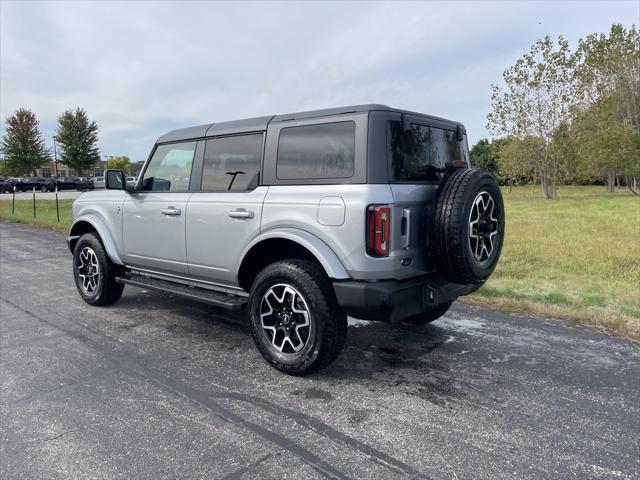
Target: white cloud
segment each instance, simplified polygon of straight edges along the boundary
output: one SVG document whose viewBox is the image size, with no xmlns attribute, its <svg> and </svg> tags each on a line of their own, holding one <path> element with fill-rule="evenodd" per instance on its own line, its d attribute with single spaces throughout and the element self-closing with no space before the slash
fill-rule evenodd
<svg viewBox="0 0 640 480">
<path fill-rule="evenodd" d="M 54 133 L 56 117 L 65 109 L 83 106 L 100 125 L 102 154 L 126 154 L 137 160 L 145 158 L 155 138 L 169 129 L 196 124 L 309 109 L 373 102 L 454 118 L 466 123 L 472 141 L 486 134 L 484 124 L 489 105 L 489 84 L 499 80 L 502 71 L 544 34 L 563 34 L 573 41 L 593 31 L 606 31 L 614 21 L 630 25 L 640 14 L 637 2 L 600 3 L 502 2 L 314 3 L 122 2 L 0 2 L 0 113 L 3 118 L 19 107 L 32 108 L 38 115 L 48 139 Z"/>
</svg>

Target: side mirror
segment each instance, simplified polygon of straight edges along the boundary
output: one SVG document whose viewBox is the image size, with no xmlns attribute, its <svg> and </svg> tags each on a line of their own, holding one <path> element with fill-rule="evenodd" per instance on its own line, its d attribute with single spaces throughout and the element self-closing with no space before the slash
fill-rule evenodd
<svg viewBox="0 0 640 480">
<path fill-rule="evenodd" d="M 126 176 L 123 170 L 108 169 L 104 171 L 105 185 L 105 189 L 122 190 L 126 190 Z"/>
</svg>

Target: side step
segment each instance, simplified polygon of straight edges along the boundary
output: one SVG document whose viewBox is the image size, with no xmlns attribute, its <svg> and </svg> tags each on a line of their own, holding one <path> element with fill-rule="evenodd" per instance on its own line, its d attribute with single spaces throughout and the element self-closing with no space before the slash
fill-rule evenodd
<svg viewBox="0 0 640 480">
<path fill-rule="evenodd" d="M 136 275 L 129 277 L 116 277 L 116 282 L 151 290 L 170 293 L 202 302 L 224 309 L 237 311 L 246 309 L 248 301 L 246 297 L 236 296 L 197 287 L 192 287 L 174 282 L 153 278 Z"/>
</svg>

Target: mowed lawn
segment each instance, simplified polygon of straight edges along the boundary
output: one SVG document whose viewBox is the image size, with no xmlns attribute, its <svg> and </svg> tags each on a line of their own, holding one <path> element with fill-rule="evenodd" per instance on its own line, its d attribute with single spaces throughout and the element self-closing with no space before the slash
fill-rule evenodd
<svg viewBox="0 0 640 480">
<path fill-rule="evenodd" d="M 515 187 L 510 194 L 508 188 L 503 189 L 506 213 L 506 238 L 500 262 L 487 284 L 468 299 L 503 309 L 529 312 L 587 321 L 607 326 L 625 335 L 640 339 L 640 198 L 624 190 L 608 194 L 603 187 L 560 187 L 557 200 L 544 200 L 538 191 L 532 196 L 532 187 Z"/>
<path fill-rule="evenodd" d="M 606 326 L 621 334 L 640 339 L 640 198 L 624 190 L 611 194 L 602 187 L 560 187 L 557 200 L 544 200 L 538 191 L 532 195 L 532 187 L 515 187 L 510 194 L 508 189 L 503 190 L 507 219 L 505 244 L 500 262 L 494 274 L 484 287 L 463 301 L 489 305 L 503 310 L 534 313 L 590 322 Z M 55 202 L 50 200 L 36 200 L 36 219 L 33 219 L 32 201 L 16 201 L 16 213 L 11 215 L 11 200 L 0 199 L 0 218 L 51 228 L 66 234 L 71 218 L 71 200 L 60 200 L 60 224 L 56 217 Z"/>
</svg>

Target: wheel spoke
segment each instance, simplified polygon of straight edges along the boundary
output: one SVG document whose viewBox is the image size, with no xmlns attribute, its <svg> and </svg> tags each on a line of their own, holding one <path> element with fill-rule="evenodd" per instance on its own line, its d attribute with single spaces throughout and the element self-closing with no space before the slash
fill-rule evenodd
<svg viewBox="0 0 640 480">
<path fill-rule="evenodd" d="M 293 354 L 302 350 L 309 339 L 311 324 L 309 310 L 303 297 L 295 288 L 287 284 L 278 284 L 269 288 L 263 295 L 260 307 L 260 314 L 261 326 L 266 337 L 274 349 L 280 353 L 287 354 Z"/>
</svg>

